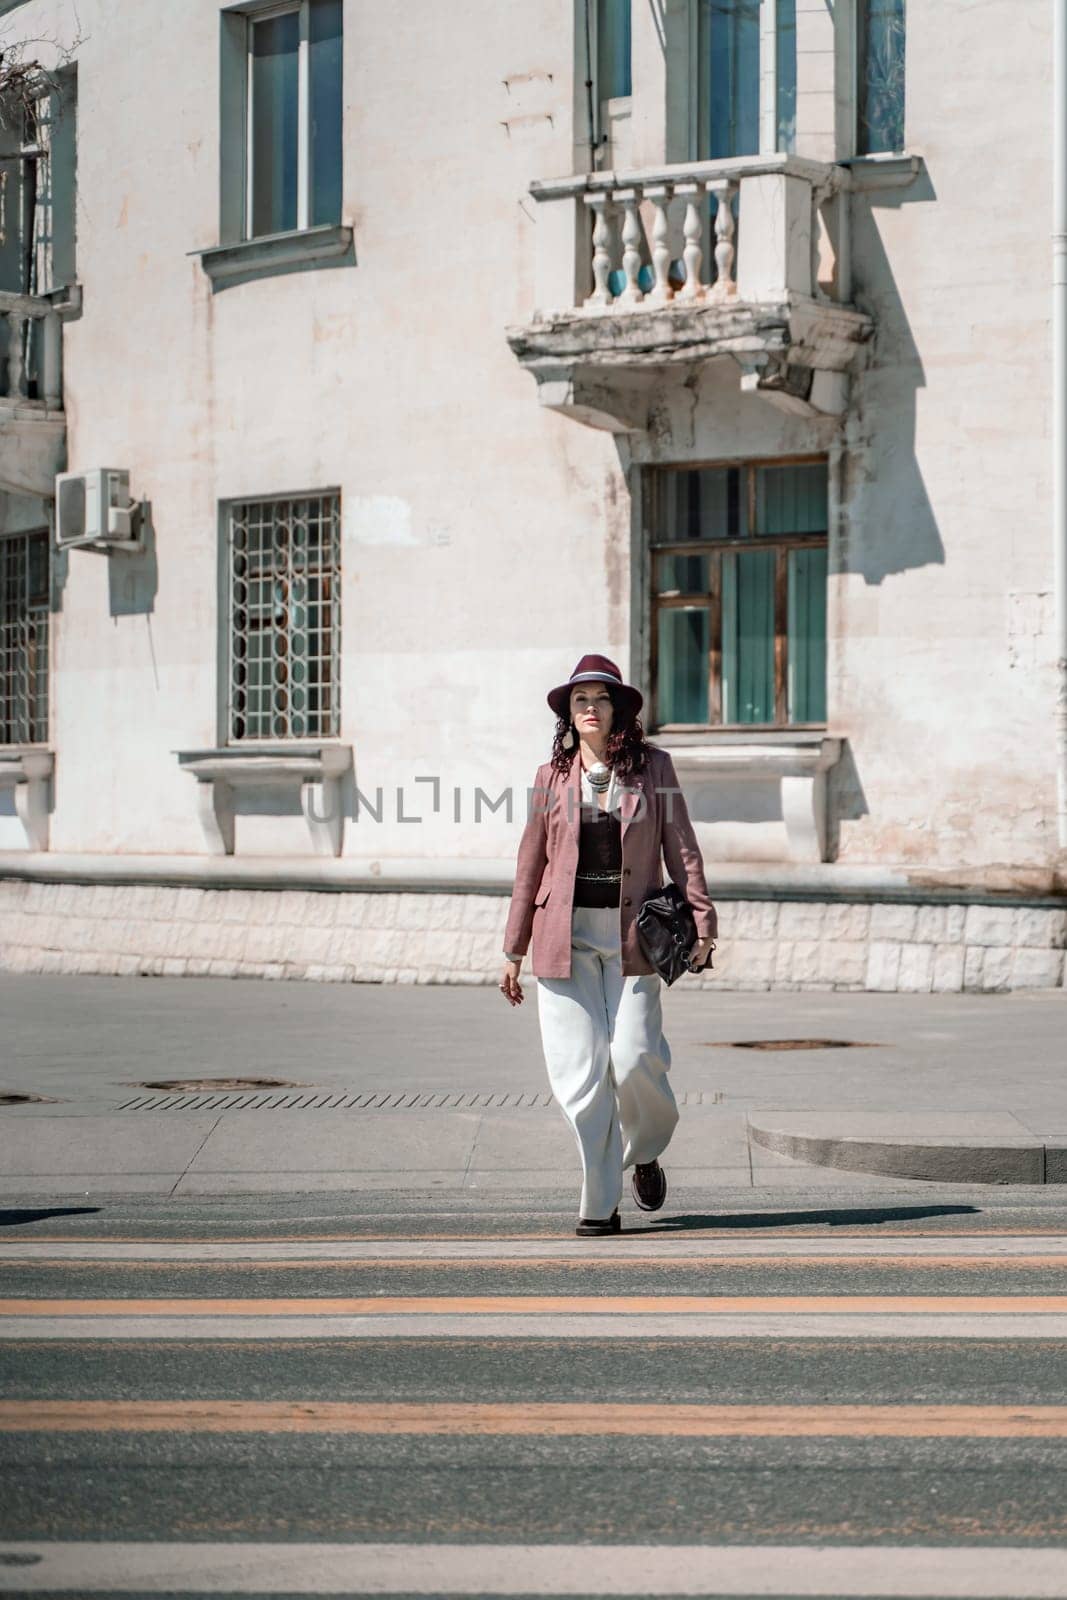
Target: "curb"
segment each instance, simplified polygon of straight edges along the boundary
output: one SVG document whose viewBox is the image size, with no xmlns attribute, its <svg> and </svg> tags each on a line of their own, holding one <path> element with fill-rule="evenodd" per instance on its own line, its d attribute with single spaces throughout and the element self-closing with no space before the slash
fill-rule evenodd
<svg viewBox="0 0 1067 1600">
<path fill-rule="evenodd" d="M 846 1171 L 938 1182 L 1011 1185 L 1067 1184 L 1067 1141 L 1046 1142 L 1043 1138 L 1021 1141 L 992 1141 L 928 1138 L 918 1135 L 874 1139 L 857 1135 L 821 1135 L 789 1128 L 787 1118 L 758 1113 L 747 1118 L 749 1143 L 798 1162 Z"/>
</svg>

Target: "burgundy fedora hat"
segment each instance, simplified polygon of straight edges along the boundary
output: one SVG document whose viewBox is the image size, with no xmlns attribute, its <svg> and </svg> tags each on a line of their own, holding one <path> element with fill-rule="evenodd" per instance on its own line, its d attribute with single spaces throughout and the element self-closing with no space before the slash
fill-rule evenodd
<svg viewBox="0 0 1067 1600">
<path fill-rule="evenodd" d="M 557 716 L 565 719 L 569 718 L 570 689 L 576 684 L 597 681 L 606 683 L 612 691 L 614 700 L 623 712 L 632 717 L 640 713 L 644 698 L 638 689 L 625 683 L 617 665 L 607 657 L 596 654 L 587 654 L 580 659 L 568 680 L 552 689 L 547 696 L 548 705 Z"/>
</svg>

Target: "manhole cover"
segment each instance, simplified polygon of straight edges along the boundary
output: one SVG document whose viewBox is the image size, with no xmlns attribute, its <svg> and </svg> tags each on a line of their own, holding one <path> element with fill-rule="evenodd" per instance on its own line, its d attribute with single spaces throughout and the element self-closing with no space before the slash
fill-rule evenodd
<svg viewBox="0 0 1067 1600">
<path fill-rule="evenodd" d="M 26 1092 L 0 1092 L 0 1106 L 9 1106 L 27 1104 L 33 1104 L 56 1103 L 52 1098 Z"/>
<path fill-rule="evenodd" d="M 811 1039 L 765 1039 L 734 1041 L 706 1041 L 712 1045 L 718 1044 L 730 1048 L 775 1051 L 819 1050 L 845 1048 L 868 1048 L 872 1046 L 865 1042 L 836 1039 L 815 1038 Z"/>
<path fill-rule="evenodd" d="M 172 1080 L 158 1080 L 141 1082 L 137 1087 L 172 1093 L 196 1093 L 230 1091 L 243 1091 L 296 1088 L 301 1086 L 291 1081 L 265 1077 L 206 1077 Z"/>
</svg>

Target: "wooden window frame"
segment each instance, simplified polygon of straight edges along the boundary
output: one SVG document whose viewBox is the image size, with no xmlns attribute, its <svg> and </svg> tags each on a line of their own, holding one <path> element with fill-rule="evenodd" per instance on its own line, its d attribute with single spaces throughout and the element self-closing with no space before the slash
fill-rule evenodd
<svg viewBox="0 0 1067 1600">
<path fill-rule="evenodd" d="M 827 722 L 790 722 L 788 718 L 788 552 L 797 549 L 829 549 L 829 533 L 768 535 L 755 533 L 756 485 L 758 469 L 805 465 L 826 465 L 828 476 L 828 525 L 830 520 L 829 486 L 832 463 L 825 452 L 765 458 L 706 460 L 653 468 L 647 473 L 648 493 L 645 504 L 650 628 L 649 668 L 654 718 L 651 727 L 658 733 L 707 733 L 800 732 L 825 730 Z M 774 641 L 775 718 L 773 722 L 722 722 L 722 553 L 747 550 L 771 551 L 775 552 Z M 731 538 L 678 540 L 655 539 L 660 485 L 668 473 L 686 473 L 705 469 L 736 469 L 743 473 L 742 492 L 747 502 L 746 534 Z M 709 611 L 708 696 L 709 721 L 697 723 L 665 722 L 659 721 L 659 621 L 662 611 L 705 605 Z M 702 591 L 657 593 L 656 564 L 659 555 L 709 555 L 709 588 Z"/>
</svg>

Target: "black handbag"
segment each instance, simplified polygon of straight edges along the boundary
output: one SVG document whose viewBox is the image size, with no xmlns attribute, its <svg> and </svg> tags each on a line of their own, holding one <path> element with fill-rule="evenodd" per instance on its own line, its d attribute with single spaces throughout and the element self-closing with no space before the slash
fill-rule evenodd
<svg viewBox="0 0 1067 1600">
<path fill-rule="evenodd" d="M 689 953 L 698 940 L 693 910 L 684 894 L 675 883 L 671 882 L 644 898 L 636 918 L 639 941 L 645 955 L 669 987 L 685 972 L 697 972 L 712 967 L 712 946 L 705 961 L 698 967 L 691 963 Z"/>
</svg>

